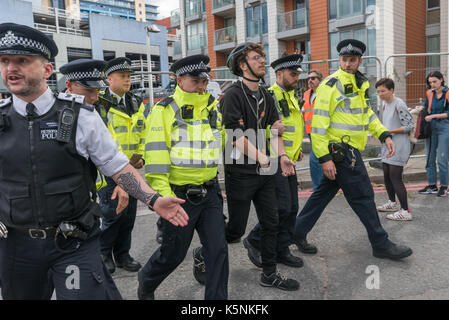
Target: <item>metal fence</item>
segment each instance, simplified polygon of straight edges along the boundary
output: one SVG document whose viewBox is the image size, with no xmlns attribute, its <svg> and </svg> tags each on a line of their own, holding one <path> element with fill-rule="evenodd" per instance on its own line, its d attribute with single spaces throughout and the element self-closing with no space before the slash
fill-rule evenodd
<svg viewBox="0 0 449 320">
<path fill-rule="evenodd" d="M 408 106 L 413 108 L 418 105 L 422 105 L 425 98 L 425 93 L 427 89 L 426 84 L 426 76 L 432 71 L 440 71 L 447 80 L 448 72 L 448 60 L 449 52 L 443 53 L 428 53 L 406 54 L 398 54 L 392 55 L 386 58 L 384 64 L 384 76 L 393 79 L 395 82 L 395 95 L 404 100 Z"/>
</svg>

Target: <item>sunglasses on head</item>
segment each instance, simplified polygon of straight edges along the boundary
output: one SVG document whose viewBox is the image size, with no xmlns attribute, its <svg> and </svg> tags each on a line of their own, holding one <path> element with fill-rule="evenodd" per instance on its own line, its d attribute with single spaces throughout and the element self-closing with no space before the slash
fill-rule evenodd
<svg viewBox="0 0 449 320">
<path fill-rule="evenodd" d="M 315 80 L 320 78 L 316 76 L 310 76 L 312 77 L 308 77 L 307 79 L 308 81 L 311 80 Z"/>
</svg>

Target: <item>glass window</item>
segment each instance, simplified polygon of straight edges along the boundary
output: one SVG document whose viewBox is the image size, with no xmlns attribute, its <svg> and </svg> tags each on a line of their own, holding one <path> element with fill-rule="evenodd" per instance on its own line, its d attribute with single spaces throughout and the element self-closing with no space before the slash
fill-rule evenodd
<svg viewBox="0 0 449 320">
<path fill-rule="evenodd" d="M 351 1 L 353 2 L 353 14 L 357 14 L 357 13 L 361 14 L 362 12 L 362 0 L 355 0 Z"/>
<path fill-rule="evenodd" d="M 374 28 L 369 28 L 371 29 L 367 29 L 367 47 L 368 55 L 371 56 L 376 56 L 377 53 L 376 48 L 376 29 Z"/>
<path fill-rule="evenodd" d="M 267 4 L 265 3 L 263 4 L 262 5 L 262 33 L 264 34 L 268 33 L 268 26 L 267 9 Z"/>
<path fill-rule="evenodd" d="M 376 3 L 376 0 L 367 0 L 367 6 L 374 5 L 375 7 Z"/>
<path fill-rule="evenodd" d="M 340 17 L 338 18 L 349 16 L 351 13 L 350 1 L 338 1 L 338 6 L 337 17 Z"/>
<path fill-rule="evenodd" d="M 367 29 L 356 29 L 358 30 L 354 30 L 353 37 L 355 39 L 361 41 L 365 43 L 365 30 Z"/>
<path fill-rule="evenodd" d="M 337 0 L 329 0 L 329 19 L 336 19 L 337 17 Z"/>
<path fill-rule="evenodd" d="M 440 6 L 440 0 L 427 0 L 427 5 L 428 9 L 435 8 L 441 7 Z"/>
<path fill-rule="evenodd" d="M 437 36 L 428 37 L 427 40 L 427 52 L 431 53 L 434 52 L 439 52 L 440 50 L 440 36 L 439 35 Z M 440 67 L 440 56 L 429 56 L 431 57 L 427 57 L 427 67 L 430 68 L 435 69 L 439 69 Z"/>
</svg>

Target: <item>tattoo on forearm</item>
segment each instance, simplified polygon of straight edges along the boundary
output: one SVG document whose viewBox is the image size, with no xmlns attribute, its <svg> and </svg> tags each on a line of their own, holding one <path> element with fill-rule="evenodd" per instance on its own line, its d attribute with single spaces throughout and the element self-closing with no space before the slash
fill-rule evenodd
<svg viewBox="0 0 449 320">
<path fill-rule="evenodd" d="M 123 173 L 118 176 L 117 180 L 117 184 L 121 186 L 127 193 L 146 204 L 151 200 L 154 195 L 154 193 L 148 193 L 142 190 L 141 186 L 139 182 L 134 176 L 132 173 Z"/>
</svg>

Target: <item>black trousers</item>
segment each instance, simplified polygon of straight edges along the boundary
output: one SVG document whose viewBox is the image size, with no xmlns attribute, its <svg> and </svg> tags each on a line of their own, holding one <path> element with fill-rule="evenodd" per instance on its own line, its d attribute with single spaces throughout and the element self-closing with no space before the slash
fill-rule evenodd
<svg viewBox="0 0 449 320">
<path fill-rule="evenodd" d="M 276 271 L 277 243 L 277 236 L 279 225 L 278 211 L 276 195 L 276 187 L 274 175 L 243 174 L 236 172 L 231 172 L 225 168 L 225 182 L 227 198 L 229 219 L 226 228 L 226 237 L 228 241 L 240 238 L 245 234 L 250 209 L 251 201 L 253 201 L 256 211 L 260 226 L 260 244 L 263 272 L 266 274 L 270 274 Z"/>
<path fill-rule="evenodd" d="M 366 229 L 368 234 L 369 239 L 373 248 L 388 248 L 392 243 L 388 238 L 388 234 L 383 228 L 380 222 L 374 199 L 374 192 L 367 172 L 360 153 L 358 150 L 354 149 L 354 154 L 356 158 L 356 164 L 352 170 L 351 165 L 352 153 L 348 151 L 344 160 L 335 164 L 337 171 L 336 180 L 330 180 L 324 175 L 319 186 L 315 192 L 310 197 L 296 219 L 295 228 L 295 235 L 300 238 L 305 238 L 317 221 L 328 204 L 333 199 L 340 188 L 343 190 L 346 200 L 357 215 Z"/>
<path fill-rule="evenodd" d="M 57 300 L 109 300 L 122 298 L 112 278 L 103 265 L 100 254 L 99 236 L 100 230 L 97 226 L 88 239 L 82 243 L 78 250 L 72 253 L 62 253 L 56 249 L 53 236 L 46 239 L 33 239 L 28 235 L 10 228 L 6 239 L 0 239 L 0 277 L 2 281 L 2 295 L 4 300 L 35 300 L 50 299 L 54 288 Z M 73 243 L 66 243 L 67 247 L 71 247 Z"/>
<path fill-rule="evenodd" d="M 112 200 L 110 199 L 112 195 L 113 191 L 116 186 L 112 179 L 106 178 L 108 185 L 98 191 L 99 199 L 99 204 L 102 210 L 103 214 L 101 229 L 102 231 L 100 238 L 101 250 L 102 255 L 107 256 L 113 254 L 115 260 L 120 262 L 124 261 L 130 256 L 129 252 L 131 248 L 132 232 L 136 218 L 137 208 L 137 200 L 129 195 L 129 204 L 120 214 L 116 215 L 116 208 L 118 203 L 118 199 Z"/>
<path fill-rule="evenodd" d="M 202 246 L 202 253 L 204 257 L 206 273 L 206 278 L 205 299 L 212 300 L 224 300 L 228 298 L 228 278 L 229 272 L 228 253 L 228 249 L 225 237 L 225 229 L 221 193 L 218 184 L 207 187 L 207 194 L 203 201 L 199 204 L 193 204 L 187 200 L 182 206 L 187 213 L 189 217 L 188 225 L 184 227 L 176 227 L 162 218 L 163 240 L 161 246 L 155 251 L 141 271 L 141 279 L 144 292 L 154 292 L 163 280 L 173 272 L 184 259 L 190 246 L 195 230 L 197 230 Z M 175 192 L 178 198 L 186 199 L 186 195 L 180 192 Z"/>
<path fill-rule="evenodd" d="M 299 209 L 297 174 L 286 177 L 282 176 L 282 171 L 279 164 L 278 171 L 275 175 L 276 196 L 278 208 L 279 222 L 277 241 L 277 247 L 276 251 L 278 256 L 284 256 L 290 253 L 289 247 L 292 242 L 292 237 L 297 214 Z M 261 250 L 261 232 L 260 223 L 258 223 L 251 231 L 248 236 L 249 242 L 255 247 Z"/>
</svg>

